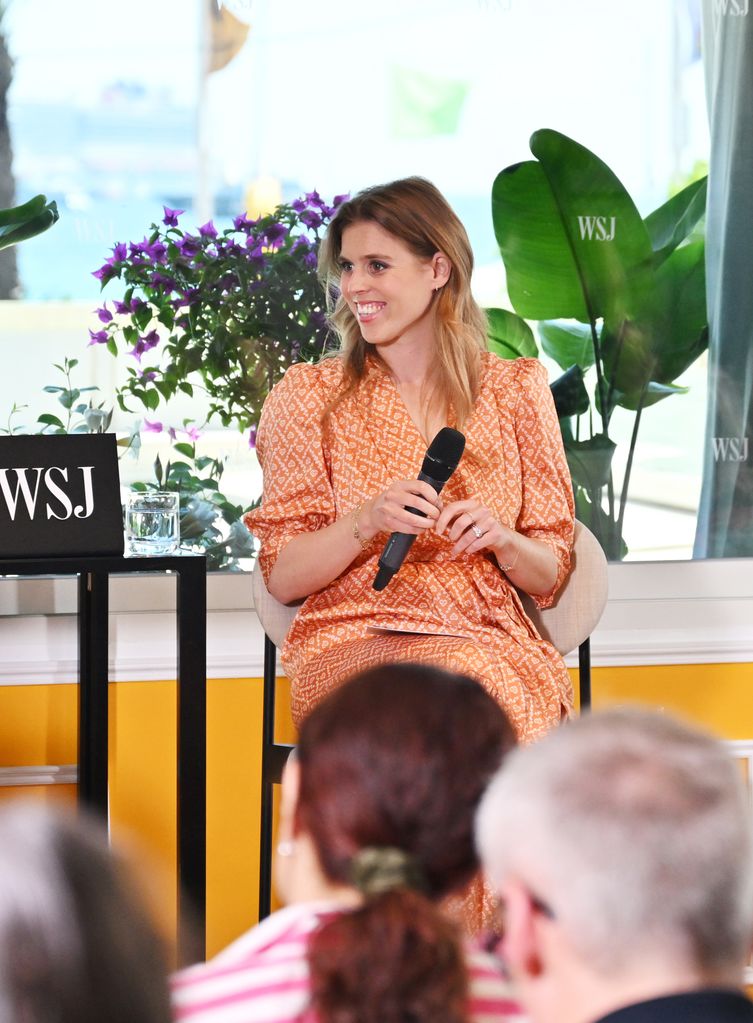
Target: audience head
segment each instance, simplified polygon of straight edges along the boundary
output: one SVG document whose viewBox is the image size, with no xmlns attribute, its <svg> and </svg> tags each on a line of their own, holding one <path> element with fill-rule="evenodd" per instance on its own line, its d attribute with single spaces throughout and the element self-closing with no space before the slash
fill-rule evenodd
<svg viewBox="0 0 753 1023">
<path fill-rule="evenodd" d="M 320 248 L 319 269 L 330 304 L 330 322 L 340 337 L 348 369 L 356 379 L 362 374 L 368 346 L 364 340 L 357 320 L 340 293 L 340 263 L 344 232 L 353 224 L 373 222 L 403 244 L 420 260 L 429 262 L 439 253 L 449 266 L 448 278 L 434 296 L 436 330 L 438 386 L 455 405 L 459 423 L 463 422 L 470 413 L 477 383 L 480 352 L 486 348 L 487 327 L 485 317 L 471 294 L 473 254 L 465 228 L 440 191 L 429 181 L 420 177 L 411 177 L 364 189 L 338 208 Z"/>
<path fill-rule="evenodd" d="M 331 889 L 354 893 L 353 908 L 322 928 L 310 944 L 310 961 L 316 1008 L 321 1018 L 363 1019 L 363 1005 L 370 1005 L 369 1018 L 391 1020 L 409 1004 L 416 1009 L 416 1020 L 450 1021 L 463 1019 L 465 992 L 464 960 L 454 928 L 433 903 L 465 885 L 478 870 L 473 838 L 473 817 L 483 790 L 514 740 L 512 728 L 496 702 L 474 680 L 429 666 L 402 664 L 375 668 L 349 681 L 324 699 L 302 724 L 296 758 L 285 780 L 284 804 L 295 790 L 289 809 L 294 843 L 304 839 L 313 848 L 318 866 Z"/>
<path fill-rule="evenodd" d="M 121 867 L 108 850 L 105 834 L 93 822 L 51 810 L 42 803 L 12 802 L 0 808 L 0 1019 L 5 1023 L 164 1023 L 170 1020 L 166 965 L 160 943 Z"/>
<path fill-rule="evenodd" d="M 661 713 L 627 708 L 588 715 L 553 732 L 536 745 L 512 753 L 484 796 L 478 815 L 477 834 L 484 870 L 505 906 L 504 954 L 526 993 L 535 1020 L 539 997 L 555 997 L 557 980 L 573 985 L 579 970 L 591 986 L 617 991 L 621 977 L 627 986 L 674 990 L 713 984 L 738 983 L 753 939 L 753 856 L 750 809 L 738 769 L 722 743 Z"/>
</svg>

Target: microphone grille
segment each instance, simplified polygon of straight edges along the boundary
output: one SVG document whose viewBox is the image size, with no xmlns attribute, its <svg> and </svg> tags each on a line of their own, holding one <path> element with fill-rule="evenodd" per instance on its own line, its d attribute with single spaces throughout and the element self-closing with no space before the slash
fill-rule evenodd
<svg viewBox="0 0 753 1023">
<path fill-rule="evenodd" d="M 447 465 L 457 466 L 463 453 L 465 445 L 465 436 L 460 432 L 448 426 L 440 430 L 432 441 L 427 451 L 427 457 Z"/>
</svg>

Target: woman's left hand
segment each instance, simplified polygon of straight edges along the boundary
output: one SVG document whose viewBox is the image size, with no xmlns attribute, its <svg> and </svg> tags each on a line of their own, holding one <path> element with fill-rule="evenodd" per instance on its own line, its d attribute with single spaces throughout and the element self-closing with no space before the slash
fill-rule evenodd
<svg viewBox="0 0 753 1023">
<path fill-rule="evenodd" d="M 463 553 L 469 555 L 485 549 L 493 551 L 498 558 L 505 549 L 514 549 L 516 535 L 514 530 L 501 524 L 481 501 L 475 498 L 457 501 L 445 505 L 435 524 L 435 530 L 440 535 L 446 534 L 449 541 L 454 543 L 452 553 L 456 556 Z"/>
</svg>

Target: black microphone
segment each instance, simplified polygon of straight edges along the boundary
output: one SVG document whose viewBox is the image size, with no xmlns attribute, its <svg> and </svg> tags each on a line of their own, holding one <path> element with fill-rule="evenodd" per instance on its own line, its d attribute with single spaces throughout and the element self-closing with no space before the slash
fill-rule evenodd
<svg viewBox="0 0 753 1023">
<path fill-rule="evenodd" d="M 445 427 L 435 436 L 426 453 L 418 480 L 426 482 L 439 493 L 458 465 L 465 446 L 465 436 L 453 428 Z M 398 532 L 393 532 L 385 546 L 378 563 L 379 568 L 372 587 L 378 591 L 383 590 L 401 566 L 417 535 Z M 425 513 L 409 506 L 406 510 L 425 517 Z"/>
</svg>

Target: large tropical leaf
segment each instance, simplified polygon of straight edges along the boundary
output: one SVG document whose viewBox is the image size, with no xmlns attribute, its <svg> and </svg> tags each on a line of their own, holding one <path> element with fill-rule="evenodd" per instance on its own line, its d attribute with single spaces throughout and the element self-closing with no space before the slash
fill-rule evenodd
<svg viewBox="0 0 753 1023">
<path fill-rule="evenodd" d="M 607 484 L 610 476 L 612 459 L 617 445 L 605 434 L 596 434 L 586 441 L 565 441 L 565 452 L 573 483 L 592 493 L 598 491 Z"/>
<path fill-rule="evenodd" d="M 575 322 L 539 321 L 538 331 L 543 351 L 564 370 L 573 365 L 579 365 L 585 372 L 594 362 L 594 347 L 591 326 Z"/>
<path fill-rule="evenodd" d="M 550 386 L 557 414 L 560 419 L 580 415 L 588 411 L 589 405 L 589 396 L 584 383 L 582 368 L 578 365 L 572 365 L 557 379 Z"/>
<path fill-rule="evenodd" d="M 5 248 L 44 232 L 60 218 L 55 201 L 47 202 L 45 195 L 38 195 L 21 206 L 0 210 L 0 249 Z"/>
<path fill-rule="evenodd" d="M 705 213 L 707 190 L 707 177 L 693 182 L 666 202 L 647 217 L 645 221 L 654 253 L 654 265 L 658 266 L 688 237 Z"/>
<path fill-rule="evenodd" d="M 487 312 L 489 349 L 505 359 L 513 359 L 521 356 L 532 357 L 538 357 L 538 349 L 531 329 L 524 319 L 510 311 L 498 308 L 487 308 Z"/>
<path fill-rule="evenodd" d="M 529 319 L 570 318 L 587 319 L 587 312 L 580 280 L 554 198 L 541 165 L 533 160 L 507 167 L 495 179 L 492 190 L 492 214 L 495 234 L 506 269 L 508 295 L 515 309 L 520 315 Z"/>
<path fill-rule="evenodd" d="M 632 314 L 634 302 L 633 293 L 648 285 L 652 250 L 647 229 L 631 197 L 613 171 L 591 151 L 561 133 L 546 129 L 535 132 L 531 139 L 531 151 L 541 165 L 552 193 L 582 288 L 589 320 L 593 321 L 600 317 L 611 322 Z"/>
<path fill-rule="evenodd" d="M 706 311 L 704 241 L 699 239 L 675 250 L 653 274 L 654 287 L 644 294 L 634 320 L 624 320 L 617 330 L 605 326 L 602 335 L 605 371 L 613 390 L 622 396 L 618 403 L 628 408 L 636 408 L 642 392 L 651 380 L 659 384 L 670 384 L 690 366 L 708 346 L 708 335 Z M 660 392 L 654 390 L 648 405 L 660 399 Z"/>
</svg>

